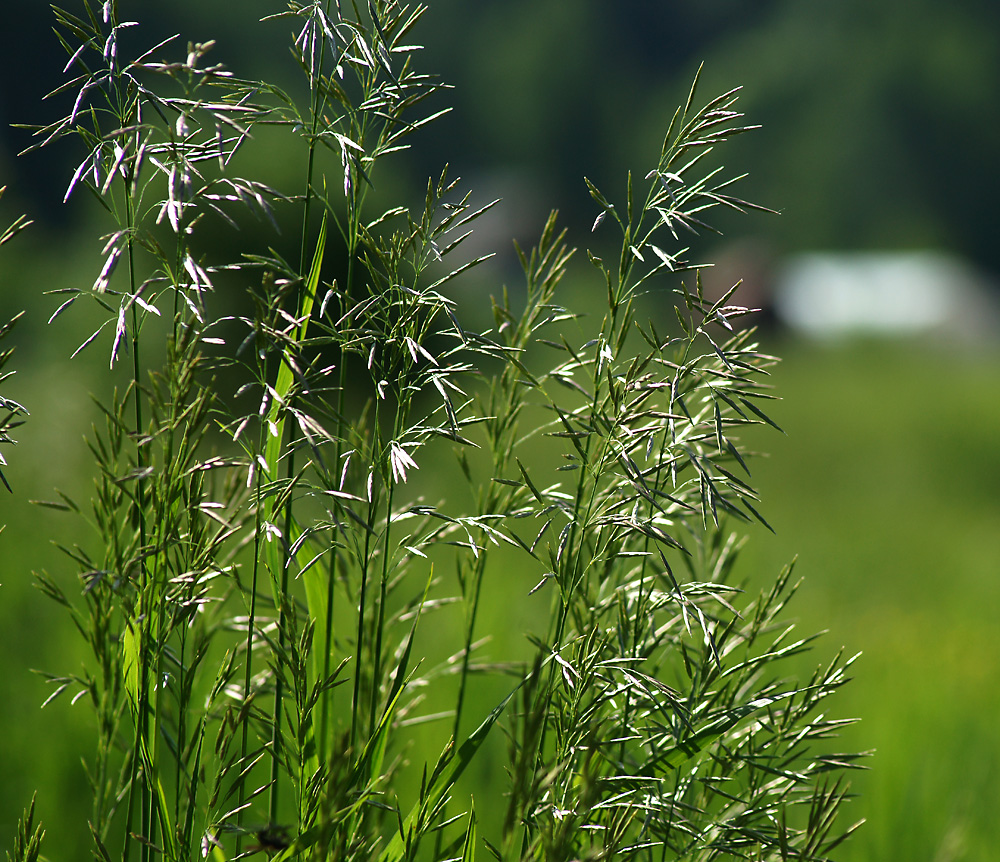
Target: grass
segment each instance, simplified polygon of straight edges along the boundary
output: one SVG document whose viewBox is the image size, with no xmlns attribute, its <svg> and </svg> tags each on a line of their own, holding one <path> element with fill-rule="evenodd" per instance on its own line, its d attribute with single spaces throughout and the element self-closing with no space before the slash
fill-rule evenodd
<svg viewBox="0 0 1000 862">
<path fill-rule="evenodd" d="M 750 544 L 751 565 L 766 569 L 795 551 L 808 575 L 797 611 L 804 626 L 827 625 L 835 638 L 863 650 L 855 682 L 844 690 L 841 702 L 864 722 L 847 733 L 855 744 L 876 749 L 871 770 L 855 780 L 869 824 L 852 847 L 852 859 L 989 859 L 998 838 L 991 801 L 997 793 L 995 765 L 1000 755 L 992 720 L 997 708 L 995 681 L 1000 634 L 992 611 L 998 599 L 994 537 L 1000 514 L 993 490 L 1000 463 L 993 439 L 1000 417 L 994 394 L 1000 377 L 995 349 L 951 351 L 938 345 L 854 343 L 833 350 L 784 345 L 787 360 L 776 373 L 776 384 L 787 396 L 774 414 L 789 434 L 755 472 L 778 534 Z"/>
<path fill-rule="evenodd" d="M 142 47 L 114 1 L 54 12 L 69 56 L 71 112 L 36 131 L 40 146 L 71 137 L 82 151 L 66 195 L 90 191 L 106 218 L 97 276 L 56 288 L 51 322 L 99 317 L 73 354 L 98 351 L 107 367 L 95 385 L 96 419 L 87 437 L 92 485 L 37 501 L 79 525 L 52 535 L 63 557 L 34 571 L 36 586 L 60 608 L 85 645 L 83 663 L 47 673 L 48 709 L 87 709 L 93 742 L 85 755 L 90 853 L 99 860 L 210 857 L 217 862 L 265 853 L 273 859 L 600 859 L 827 858 L 853 830 L 836 820 L 856 758 L 831 741 L 848 723 L 826 714 L 826 699 L 843 685 L 851 660 L 839 654 L 795 681 L 784 669 L 811 647 L 784 619 L 794 587 L 791 570 L 756 585 L 739 575 L 737 526 L 763 522 L 743 435 L 772 424 L 767 376 L 775 361 L 741 325 L 749 310 L 704 296 L 679 235 L 701 229 L 715 206 L 750 209 L 711 161 L 713 149 L 744 130 L 734 91 L 700 103 L 695 88 L 667 125 L 662 149 L 641 181 L 627 172 L 621 194 L 608 196 L 588 181 L 598 229 L 618 248 L 605 259 L 587 252 L 601 312 L 585 320 L 566 304 L 561 284 L 574 253 L 552 213 L 533 249 L 517 250 L 524 282 L 516 291 L 497 285 L 488 330 L 463 324 L 462 276 L 487 258 L 466 256 L 462 245 L 486 210 L 444 170 L 428 181 L 423 200 L 374 204 L 369 192 L 410 135 L 438 116 L 442 85 L 419 70 L 411 37 L 424 9 L 391 2 L 292 5 L 272 16 L 290 26 L 303 85 L 296 95 L 213 64 L 212 43 Z M 301 186 L 282 190 L 240 173 L 256 144 L 278 135 L 301 160 Z M 273 224 L 273 244 L 251 241 L 233 258 L 212 240 L 251 218 Z M 671 295 L 676 318 L 667 325 L 638 316 L 641 295 Z M 11 859 L 35 859 L 36 809 L 24 815 Z M 505 624 L 490 607 L 519 608 L 524 640 L 488 639 Z M 420 478 L 444 462 L 458 465 L 445 492 Z"/>
<path fill-rule="evenodd" d="M 772 347 L 786 359 L 773 373 L 782 401 L 772 411 L 788 436 L 766 435 L 772 457 L 758 462 L 754 471 L 775 536 L 757 529 L 744 552 L 743 569 L 761 578 L 797 553 L 804 581 L 791 612 L 804 630 L 830 629 L 822 643 L 863 649 L 852 683 L 838 694 L 838 714 L 863 716 L 850 738 L 855 749 L 875 748 L 870 771 L 855 775 L 851 816 L 867 818 L 842 858 L 878 861 L 896 853 L 914 860 L 948 859 L 991 860 L 997 838 L 993 807 L 1000 750 L 993 728 L 999 633 L 990 612 L 995 605 L 993 530 L 999 516 L 988 478 L 998 468 L 992 433 L 1000 422 L 995 399 L 1000 367 L 993 352 L 972 356 L 911 343 L 845 344 L 833 349 L 783 342 Z M 64 415 L 67 404 L 85 410 L 85 383 L 56 388 L 61 375 L 19 381 L 19 393 L 33 392 L 33 430 L 14 451 L 15 496 L 3 508 L 9 527 L 0 538 L 10 573 L 3 577 L 4 677 L 11 682 L 11 700 L 22 706 L 4 713 L 5 757 L 5 835 L 13 834 L 13 814 L 38 786 L 40 809 L 65 825 L 59 833 L 49 832 L 50 856 L 69 856 L 85 821 L 78 755 L 88 740 L 78 709 L 35 709 L 48 693 L 24 668 L 79 663 L 83 658 L 77 639 L 59 625 L 58 611 L 38 602 L 23 576 L 42 549 L 21 540 L 40 513 L 29 511 L 18 467 L 33 477 L 49 465 L 51 448 L 39 435 Z M 524 648 L 520 633 L 536 622 L 522 606 L 510 614 L 496 580 L 485 602 L 484 629 L 496 632 L 489 652 L 508 656 Z M 864 478 L 879 471 L 899 502 L 888 510 Z M 87 466 L 81 441 L 77 461 L 37 479 L 46 487 Z M 70 522 L 54 513 L 42 535 L 67 529 Z M 489 786 L 493 774 L 485 767 L 471 789 Z M 961 588 L 940 589 L 942 572 L 959 581 Z M 839 481 L 846 463 L 857 471 L 853 482 Z M 923 395 L 935 392 L 939 408 L 928 412 Z M 31 637 L 40 628 L 48 633 L 42 644 Z M 899 445 L 906 457 L 885 459 Z M 31 241 L 30 231 L 11 250 Z M 502 764 L 502 745 L 492 762 Z M 850 440 L 851 459 L 842 458 Z M 805 476 L 813 493 L 802 490 Z"/>
</svg>

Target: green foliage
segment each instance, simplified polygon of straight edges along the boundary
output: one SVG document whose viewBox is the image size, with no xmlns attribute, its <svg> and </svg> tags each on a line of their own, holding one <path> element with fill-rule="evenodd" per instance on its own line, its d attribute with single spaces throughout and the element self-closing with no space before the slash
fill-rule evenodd
<svg viewBox="0 0 1000 862">
<path fill-rule="evenodd" d="M 601 318 L 592 323 L 560 304 L 559 287 L 573 253 L 552 214 L 534 250 L 517 249 L 525 280 L 522 302 L 504 290 L 486 332 L 465 326 L 455 281 L 489 256 L 463 257 L 463 243 L 484 211 L 445 171 L 428 182 L 422 206 L 373 208 L 369 197 L 385 160 L 439 113 L 423 107 L 443 86 L 416 69 L 410 35 L 425 9 L 387 0 L 358 4 L 293 3 L 274 17 L 291 22 L 306 98 L 205 62 L 213 43 L 191 44 L 178 62 L 159 61 L 165 43 L 127 61 L 118 2 L 84 3 L 84 16 L 56 9 L 76 96 L 70 115 L 37 131 L 41 145 L 73 135 L 85 153 L 66 191 L 90 190 L 110 220 L 100 272 L 90 288 L 63 288 L 54 317 L 91 301 L 107 316 L 76 351 L 109 341 L 109 388 L 98 401 L 104 418 L 88 439 L 97 474 L 89 506 L 65 496 L 50 506 L 73 511 L 93 526 L 93 543 L 63 547 L 77 581 L 40 572 L 38 586 L 67 610 L 91 654 L 80 673 L 50 678 L 55 691 L 90 703 L 96 719 L 95 747 L 87 762 L 96 858 L 225 859 L 265 851 L 275 859 L 498 859 L 826 858 L 848 833 L 834 824 L 853 756 L 821 750 L 842 724 L 822 711 L 850 664 L 839 656 L 802 685 L 785 678 L 782 661 L 809 648 L 780 617 L 792 591 L 789 569 L 758 596 L 732 576 L 740 545 L 726 524 L 761 520 L 740 433 L 767 424 L 769 357 L 739 323 L 750 310 L 706 297 L 679 241 L 717 206 L 748 209 L 707 159 L 716 144 L 744 131 L 732 92 L 696 107 L 696 87 L 670 122 L 656 166 L 617 203 L 587 181 L 601 223 L 621 234 L 615 261 L 588 255 L 607 297 Z M 550 606 L 525 661 L 479 662 L 481 598 L 489 579 L 509 579 L 511 600 Z M 203 237 L 250 214 L 287 226 L 295 214 L 297 255 L 257 247 L 236 260 L 219 259 Z M 284 193 L 236 172 L 244 153 L 276 132 L 297 142 L 305 169 L 304 187 Z M 494 834 L 453 802 L 464 773 L 483 760 L 498 727 L 507 733 L 508 766 L 478 805 L 506 809 Z M 419 470 L 454 457 L 467 487 L 438 503 L 419 489 Z M 638 319 L 637 302 L 664 284 L 676 292 L 677 328 Z M 470 679 L 501 673 L 515 678 L 491 709 L 469 698 Z M 434 720 L 450 726 L 438 758 L 426 758 L 415 729 Z M 424 649 L 428 627 L 447 635 L 457 619 L 457 641 Z M 421 776 L 410 791 L 407 760 Z"/>
<path fill-rule="evenodd" d="M 706 87 L 722 91 L 740 82 L 747 89 L 743 108 L 769 131 L 744 142 L 728 159 L 751 172 L 747 193 L 791 216 L 768 225 L 765 238 L 779 253 L 825 248 L 951 248 L 995 272 L 999 261 L 986 199 L 972 190 L 981 184 L 994 189 L 1000 179 L 992 154 L 1000 144 L 1000 121 L 981 110 L 1000 80 L 1000 63 L 991 38 L 1000 26 L 998 6 L 978 0 L 942 4 L 926 0 L 882 0 L 877 7 L 860 0 L 821 5 L 790 0 L 608 5 L 580 0 L 569 15 L 561 0 L 505 0 L 501 4 L 440 0 L 432 9 L 435 26 L 426 38 L 451 79 L 475 82 L 456 91 L 456 111 L 447 129 L 486 163 L 524 172 L 526 184 L 541 185 L 559 201 L 577 201 L 579 173 L 608 177 L 619 163 L 634 164 L 660 136 L 663 114 L 672 108 L 697 64 L 706 62 Z M 719 223 L 730 237 L 754 232 L 756 226 L 728 218 Z"/>
<path fill-rule="evenodd" d="M 19 820 L 15 837 L 13 853 L 8 852 L 6 855 L 8 862 L 36 862 L 39 858 L 41 843 L 45 835 L 45 831 L 40 823 L 36 825 L 34 821 L 35 803 L 36 799 L 33 795 L 30 805 Z"/>
</svg>

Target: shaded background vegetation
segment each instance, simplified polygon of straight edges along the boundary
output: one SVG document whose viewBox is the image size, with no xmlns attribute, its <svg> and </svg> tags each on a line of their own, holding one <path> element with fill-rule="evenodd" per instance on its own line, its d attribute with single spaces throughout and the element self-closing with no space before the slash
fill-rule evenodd
<svg viewBox="0 0 1000 862">
<path fill-rule="evenodd" d="M 454 85 L 455 112 L 423 136 L 407 171 L 416 181 L 446 159 L 468 176 L 484 176 L 526 203 L 539 221 L 552 203 L 581 224 L 590 224 L 590 205 L 579 177 L 618 181 L 619 165 L 643 164 L 700 62 L 705 61 L 704 92 L 744 85 L 743 109 L 768 131 L 744 140 L 728 160 L 752 172 L 744 194 L 769 203 L 792 217 L 740 227 L 764 233 L 778 249 L 944 245 L 996 270 L 1000 255 L 991 227 L 991 202 L 1000 182 L 1000 117 L 992 106 L 1000 73 L 1000 8 L 985 0 L 941 4 L 923 0 L 891 0 L 806 3 L 801 0 L 711 0 L 662 4 L 629 0 L 612 5 L 594 0 L 435 0 L 418 36 L 429 50 L 424 64 Z M 62 81 L 63 54 L 51 34 L 45 4 L 21 4 L 5 11 L 5 79 L 0 92 L 0 167 L 23 197 L 44 201 L 44 217 L 63 226 L 72 216 L 56 207 L 66 183 L 48 154 L 14 166 L 12 159 L 27 137 L 6 130 L 7 123 L 40 121 L 56 114 L 38 103 L 41 95 Z M 169 4 L 135 3 L 147 39 L 181 32 L 183 40 L 219 39 L 215 60 L 287 81 L 292 77 L 281 23 L 258 27 L 256 18 L 281 6 L 267 0 L 246 0 L 236 15 L 227 3 L 179 0 Z"/>
<path fill-rule="evenodd" d="M 747 235 L 775 261 L 795 251 L 936 248 L 962 255 L 988 275 L 1000 268 L 992 208 L 1000 187 L 1000 118 L 993 103 L 1000 80 L 1000 7 L 985 0 L 844 2 L 702 0 L 664 4 L 586 0 L 435 0 L 416 39 L 429 47 L 421 63 L 453 83 L 455 111 L 414 141 L 417 151 L 397 163 L 395 182 L 415 189 L 446 160 L 484 196 L 503 195 L 505 204 L 483 241 L 507 249 L 511 235 L 530 241 L 550 206 L 558 206 L 582 245 L 595 213 L 580 177 L 587 173 L 603 188 L 620 188 L 623 165 L 642 171 L 658 148 L 661 129 L 703 60 L 703 96 L 743 84 L 742 108 L 765 129 L 730 146 L 725 156 L 729 167 L 751 172 L 741 195 L 783 211 L 783 218 L 727 218 L 724 237 L 703 239 L 707 260 Z M 774 412 L 788 437 L 765 443 L 774 455 L 756 471 L 775 536 L 754 533 L 743 564 L 746 576 L 763 581 L 796 553 L 805 583 L 796 607 L 805 629 L 830 628 L 825 648 L 866 652 L 842 697 L 841 711 L 864 717 L 843 748 L 877 748 L 850 813 L 871 820 L 842 854 L 843 859 L 988 860 L 1000 840 L 993 804 L 1000 795 L 1000 734 L 994 719 L 1000 699 L 1000 549 L 999 361 L 995 345 L 959 349 L 922 339 L 815 345 L 776 330 L 767 336 L 786 361 L 774 380 L 785 402 Z M 65 619 L 29 589 L 29 571 L 61 564 L 43 538 L 74 542 L 79 525 L 27 505 L 27 499 L 86 487 L 90 381 L 104 364 L 103 355 L 66 367 L 65 358 L 88 332 L 85 321 L 46 330 L 53 303 L 43 290 L 92 280 L 99 250 L 88 204 L 59 204 L 78 154 L 65 147 L 14 162 L 29 136 L 6 125 L 61 116 L 39 99 L 62 81 L 63 54 L 51 32 L 46 4 L 28 3 L 5 10 L 0 111 L 0 184 L 9 184 L 3 215 L 25 212 L 38 223 L 0 258 L 0 321 L 28 309 L 18 334 L 17 378 L 4 386 L 34 413 L 8 472 L 18 493 L 0 500 L 0 638 L 6 694 L 0 729 L 5 786 L 0 791 L 0 835 L 6 844 L 20 807 L 38 785 L 54 853 L 84 834 L 56 823 L 79 822 L 83 776 L 74 753 L 89 734 L 67 704 L 38 713 L 46 687 L 25 668 L 58 666 L 77 645 Z M 171 4 L 135 3 L 144 44 L 178 31 L 184 40 L 219 39 L 214 60 L 291 82 L 283 25 L 255 23 L 279 3 L 176 0 Z M 297 182 L 301 159 L 278 154 L 261 168 L 280 187 Z"/>
</svg>

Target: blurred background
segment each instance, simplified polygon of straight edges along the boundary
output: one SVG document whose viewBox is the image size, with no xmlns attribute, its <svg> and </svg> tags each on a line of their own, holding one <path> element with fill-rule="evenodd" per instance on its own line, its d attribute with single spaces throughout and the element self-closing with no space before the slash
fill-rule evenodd
<svg viewBox="0 0 1000 862">
<path fill-rule="evenodd" d="M 387 179 L 414 194 L 446 162 L 483 198 L 505 198 L 479 239 L 485 247 L 509 249 L 512 236 L 530 245 L 550 208 L 558 208 L 576 246 L 602 240 L 589 232 L 596 212 L 581 178 L 588 176 L 612 199 L 622 200 L 627 168 L 640 177 L 653 167 L 667 123 L 702 62 L 701 100 L 738 86 L 747 121 L 764 127 L 725 146 L 722 158 L 730 172 L 749 174 L 738 193 L 783 215 L 718 214 L 722 235 L 691 238 L 692 256 L 717 263 L 705 281 L 719 290 L 742 278 L 745 303 L 761 307 L 764 345 L 785 359 L 774 380 L 781 401 L 773 414 L 786 433 L 760 441 L 772 455 L 754 471 L 774 533 L 752 532 L 742 569 L 751 584 L 761 586 L 794 556 L 804 582 L 792 611 L 805 632 L 828 630 L 809 662 L 828 660 L 839 647 L 864 653 L 834 709 L 863 719 L 835 748 L 874 750 L 844 818 L 869 820 L 837 857 L 847 860 L 994 860 L 1000 841 L 1000 723 L 1000 331 L 996 200 L 1000 197 L 1000 6 L 991 0 L 838 0 L 677 0 L 667 4 L 642 0 L 434 0 L 412 40 L 429 48 L 418 62 L 456 86 L 448 97 L 455 110 L 422 134 Z M 86 323 L 45 324 L 56 303 L 44 290 L 93 282 L 105 224 L 83 200 L 60 203 L 79 156 L 72 142 L 16 159 L 31 137 L 9 124 L 52 122 L 67 106 L 41 97 L 60 83 L 66 56 L 52 34 L 48 5 L 31 1 L 5 8 L 0 44 L 0 185 L 9 185 L 0 210 L 3 225 L 24 211 L 37 223 L 0 255 L 0 322 L 25 309 L 17 334 L 16 377 L 3 383 L 3 394 L 26 403 L 33 416 L 5 471 L 16 491 L 0 503 L 0 677 L 4 689 L 0 719 L 0 836 L 7 847 L 19 811 L 37 786 L 53 846 L 84 859 L 79 754 L 88 736 L 85 714 L 63 702 L 39 713 L 47 685 L 28 668 L 63 672 L 78 648 L 68 620 L 30 587 L 31 569 L 63 570 L 60 554 L 37 537 L 77 541 L 83 528 L 26 503 L 60 489 L 87 491 L 89 457 L 82 440 L 93 414 L 89 396 L 106 358 L 66 363 Z M 142 23 L 143 45 L 180 32 L 180 42 L 219 40 L 212 59 L 242 74 L 292 82 L 285 23 L 256 23 L 282 4 L 263 0 L 123 3 Z M 296 158 L 268 164 L 275 185 L 294 188 L 300 168 Z M 512 280 L 503 257 L 489 276 Z"/>
</svg>

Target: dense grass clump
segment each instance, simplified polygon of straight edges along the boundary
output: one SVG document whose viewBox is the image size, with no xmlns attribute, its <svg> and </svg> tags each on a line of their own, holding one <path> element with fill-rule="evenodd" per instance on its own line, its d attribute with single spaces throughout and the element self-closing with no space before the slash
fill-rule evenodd
<svg viewBox="0 0 1000 862">
<path fill-rule="evenodd" d="M 809 648 L 781 618 L 793 586 L 788 568 L 761 594 L 742 589 L 733 571 L 740 545 L 726 524 L 761 520 L 740 430 L 773 423 L 767 414 L 769 356 L 759 349 L 731 295 L 707 297 L 678 237 L 701 226 L 713 206 L 745 207 L 705 157 L 743 127 L 733 91 L 698 105 L 695 88 L 670 122 L 653 168 L 615 203 L 589 182 L 597 231 L 616 233 L 614 257 L 587 254 L 605 301 L 599 315 L 580 318 L 559 290 L 573 254 L 553 213 L 533 250 L 518 250 L 524 287 L 494 291 L 491 328 L 478 332 L 463 307 L 460 277 L 489 256 L 462 256 L 483 206 L 444 171 L 429 181 L 421 205 L 371 203 L 384 161 L 438 113 L 423 107 L 443 86 L 417 69 L 411 34 L 425 8 L 380 0 L 368 4 L 292 3 L 282 12 L 305 83 L 302 100 L 269 82 L 245 79 L 209 60 L 212 44 L 159 44 L 129 60 L 116 0 L 95 9 L 85 0 L 83 16 L 57 9 L 75 99 L 69 115 L 37 131 L 40 146 L 72 135 L 83 150 L 66 195 L 89 189 L 106 211 L 102 267 L 91 284 L 61 288 L 53 319 L 86 302 L 103 310 L 104 320 L 77 350 L 106 349 L 112 386 L 98 396 L 104 418 L 89 437 L 96 483 L 86 504 L 64 495 L 44 505 L 77 513 L 93 527 L 93 542 L 65 547 L 67 569 L 36 575 L 41 589 L 64 607 L 90 650 L 84 670 L 52 675 L 53 699 L 86 700 L 94 714 L 95 742 L 88 759 L 93 853 L 99 859 L 233 859 L 264 851 L 274 859 L 316 859 L 825 859 L 850 831 L 835 825 L 852 756 L 830 752 L 825 741 L 844 723 L 825 716 L 824 700 L 846 680 L 840 655 L 803 683 L 785 679 L 782 661 Z M 247 152 L 279 135 L 302 162 L 302 187 L 279 190 L 240 172 Z M 532 612 L 523 650 L 488 656 L 484 595 Z M 212 239 L 250 218 L 284 226 L 281 237 L 227 260 Z M 651 291 L 674 299 L 676 321 L 641 320 L 637 301 Z M 35 858 L 34 811 L 27 813 L 13 859 Z M 421 476 L 454 468 L 443 499 Z"/>
</svg>

